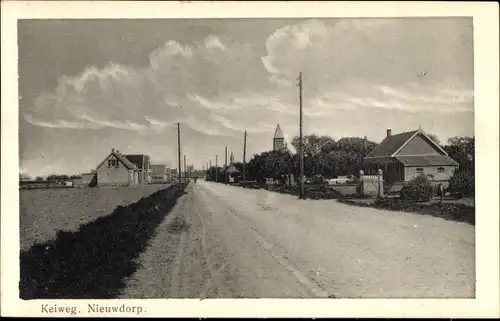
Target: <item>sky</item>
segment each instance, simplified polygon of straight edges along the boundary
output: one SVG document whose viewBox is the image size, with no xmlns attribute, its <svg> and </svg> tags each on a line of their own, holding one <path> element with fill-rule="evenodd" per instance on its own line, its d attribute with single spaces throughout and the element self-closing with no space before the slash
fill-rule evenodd
<svg viewBox="0 0 500 321">
<path fill-rule="evenodd" d="M 20 20 L 18 25 L 19 71 L 19 119 L 20 171 L 32 176 L 54 174 L 77 174 L 93 170 L 114 148 L 125 154 L 149 154 L 153 164 L 177 165 L 177 121 L 181 124 L 181 152 L 197 169 L 216 159 L 222 164 L 226 145 L 237 161 L 242 161 L 244 131 L 247 130 L 247 160 L 255 153 L 271 150 L 275 127 L 279 123 L 287 142 L 299 134 L 299 90 L 296 82 L 300 71 L 303 77 L 304 134 L 328 135 L 336 138 L 357 136 L 380 142 L 390 127 L 395 134 L 420 128 L 446 142 L 450 136 L 474 136 L 473 26 L 471 18 L 392 18 L 336 19 L 176 19 L 154 20 Z"/>
</svg>

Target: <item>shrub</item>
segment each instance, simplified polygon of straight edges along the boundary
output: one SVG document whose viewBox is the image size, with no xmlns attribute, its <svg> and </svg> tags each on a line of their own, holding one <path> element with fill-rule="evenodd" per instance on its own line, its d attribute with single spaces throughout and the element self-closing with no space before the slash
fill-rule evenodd
<svg viewBox="0 0 500 321">
<path fill-rule="evenodd" d="M 468 196 L 473 196 L 475 193 L 475 180 L 474 182 L 475 177 L 473 172 L 469 171 L 456 171 L 452 177 L 449 184 L 449 191 L 453 194 L 457 195 L 461 197 Z"/>
<path fill-rule="evenodd" d="M 318 174 L 319 175 L 314 175 L 312 179 L 312 183 L 315 184 L 321 184 L 325 182 L 323 181 L 325 181 L 323 176 Z"/>
<path fill-rule="evenodd" d="M 400 192 L 400 196 L 402 200 L 424 201 L 422 202 L 429 201 L 433 196 L 435 190 L 428 178 L 422 175 L 419 175 L 405 184 Z"/>
</svg>

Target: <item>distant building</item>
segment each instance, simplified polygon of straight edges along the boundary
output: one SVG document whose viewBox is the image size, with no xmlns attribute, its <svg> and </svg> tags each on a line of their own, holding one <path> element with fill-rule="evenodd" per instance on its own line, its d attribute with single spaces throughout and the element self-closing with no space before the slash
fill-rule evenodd
<svg viewBox="0 0 500 321">
<path fill-rule="evenodd" d="M 383 169 L 384 175 L 391 175 L 396 182 L 401 181 L 408 181 L 419 175 L 425 175 L 430 179 L 434 181 L 448 181 L 458 167 L 458 163 L 447 155 L 447 153 L 426 134 L 420 129 L 393 135 L 391 129 L 387 129 L 386 135 L 385 139 L 364 158 L 364 162 L 368 171 L 373 174 L 379 169 Z"/>
<path fill-rule="evenodd" d="M 273 139 L 273 151 L 282 151 L 286 149 L 285 139 L 284 138 L 283 133 L 281 129 L 279 123 L 276 128 L 275 133 Z"/>
<path fill-rule="evenodd" d="M 73 181 L 73 186 L 78 188 L 83 187 L 93 187 L 97 185 L 97 172 L 95 171 L 90 172 L 92 173 L 85 173 L 81 174 L 81 177 L 74 178 L 72 181 Z"/>
<path fill-rule="evenodd" d="M 168 178 L 167 166 L 163 165 L 150 165 L 151 171 L 151 182 L 155 183 L 159 183 L 166 182 Z"/>
<path fill-rule="evenodd" d="M 117 150 L 112 149 L 109 155 L 96 167 L 96 175 L 97 185 L 101 186 L 106 185 L 134 185 L 139 183 L 139 174 L 140 172 L 136 165 L 129 161 L 128 158 Z"/>
<path fill-rule="evenodd" d="M 140 154 L 136 154 L 132 155 L 125 155 L 125 156 L 128 161 L 136 166 L 139 172 L 138 174 L 139 178 L 138 183 L 141 184 L 146 184 L 151 182 L 151 177 L 150 158 L 148 155 Z"/>
<path fill-rule="evenodd" d="M 177 169 L 173 169 L 169 168 L 167 170 L 167 181 L 169 181 L 176 180 L 178 177 L 178 173 Z"/>
</svg>

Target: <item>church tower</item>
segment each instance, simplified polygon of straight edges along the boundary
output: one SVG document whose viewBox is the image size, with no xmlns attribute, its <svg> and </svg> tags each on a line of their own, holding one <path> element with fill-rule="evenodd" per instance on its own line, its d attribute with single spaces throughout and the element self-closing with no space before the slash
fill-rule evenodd
<svg viewBox="0 0 500 321">
<path fill-rule="evenodd" d="M 273 150 L 276 151 L 280 151 L 284 149 L 285 147 L 284 139 L 282 131 L 279 125 L 279 123 L 276 128 L 275 133 L 273 140 Z"/>
</svg>

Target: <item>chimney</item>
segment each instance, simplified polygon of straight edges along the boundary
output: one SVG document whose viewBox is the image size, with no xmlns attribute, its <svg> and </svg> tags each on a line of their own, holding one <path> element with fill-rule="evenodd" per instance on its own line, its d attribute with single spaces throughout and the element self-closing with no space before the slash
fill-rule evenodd
<svg viewBox="0 0 500 321">
<path fill-rule="evenodd" d="M 391 135 L 392 130 L 389 128 L 387 130 L 387 137 L 390 137 Z"/>
<path fill-rule="evenodd" d="M 115 149 L 113 147 L 111 150 L 111 153 L 115 153 Z"/>
</svg>

